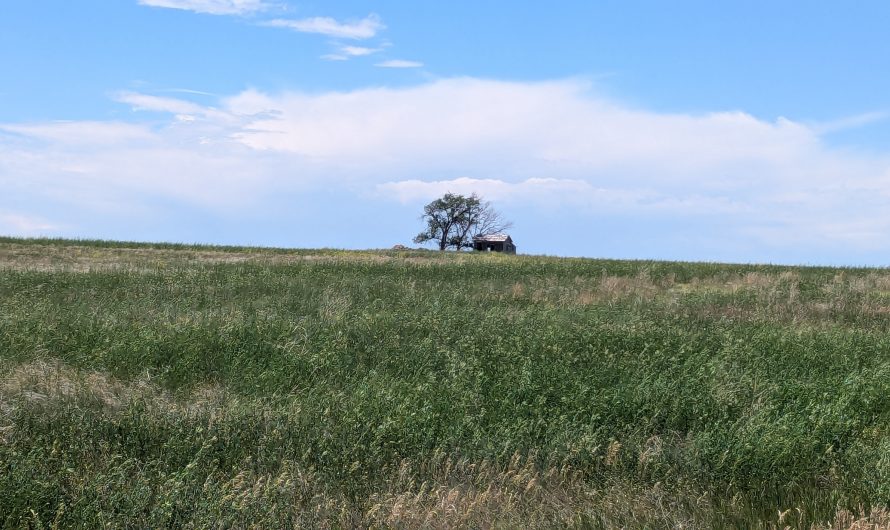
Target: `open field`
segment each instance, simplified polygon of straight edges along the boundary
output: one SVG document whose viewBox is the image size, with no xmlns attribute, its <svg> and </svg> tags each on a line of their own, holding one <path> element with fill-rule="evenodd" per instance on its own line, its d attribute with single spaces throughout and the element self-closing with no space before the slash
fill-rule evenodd
<svg viewBox="0 0 890 530">
<path fill-rule="evenodd" d="M 818 268 L 569 259 L 408 251 L 352 252 L 0 239 L 0 523 L 5 527 L 201 527 L 592 528 L 635 527 L 883 528 L 890 525 L 890 352 L 890 270 Z"/>
</svg>

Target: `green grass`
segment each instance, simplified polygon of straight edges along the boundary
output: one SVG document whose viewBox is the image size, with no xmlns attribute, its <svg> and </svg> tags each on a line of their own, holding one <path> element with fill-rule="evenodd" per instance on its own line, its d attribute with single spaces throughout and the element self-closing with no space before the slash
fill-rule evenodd
<svg viewBox="0 0 890 530">
<path fill-rule="evenodd" d="M 599 260 L 403 251 L 297 250 L 0 238 L 0 524 L 6 527 L 367 527 L 717 527 L 847 525 L 859 515 L 884 522 L 890 490 L 890 270 Z"/>
</svg>

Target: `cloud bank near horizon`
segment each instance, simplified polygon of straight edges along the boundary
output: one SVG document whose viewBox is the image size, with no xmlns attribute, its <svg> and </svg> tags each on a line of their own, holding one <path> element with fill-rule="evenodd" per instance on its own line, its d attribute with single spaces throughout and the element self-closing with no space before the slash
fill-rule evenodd
<svg viewBox="0 0 890 530">
<path fill-rule="evenodd" d="M 127 120 L 0 124 L 0 184 L 32 204 L 47 200 L 87 214 L 120 217 L 149 208 L 151 200 L 167 200 L 232 215 L 261 209 L 267 197 L 329 190 L 358 202 L 421 204 L 447 191 L 479 193 L 498 204 L 552 217 L 557 224 L 560 216 L 636 215 L 649 217 L 729 220 L 732 232 L 719 235 L 724 239 L 741 238 L 767 247 L 796 246 L 803 249 L 873 249 L 890 246 L 890 214 L 884 206 L 890 196 L 890 155 L 833 149 L 822 139 L 820 127 L 781 118 L 768 122 L 739 111 L 696 114 L 653 112 L 601 96 L 584 81 L 512 82 L 456 77 L 403 88 L 378 88 L 322 93 L 243 91 L 206 105 L 183 99 L 127 91 L 115 97 L 134 112 Z M 18 217 L 41 219 L 30 225 L 50 234 L 59 224 L 43 213 L 15 210 Z"/>
</svg>

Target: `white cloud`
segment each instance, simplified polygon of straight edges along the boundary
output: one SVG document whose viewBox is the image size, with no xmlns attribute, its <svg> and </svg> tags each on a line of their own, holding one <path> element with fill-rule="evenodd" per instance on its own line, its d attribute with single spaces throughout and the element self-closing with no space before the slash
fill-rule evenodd
<svg viewBox="0 0 890 530">
<path fill-rule="evenodd" d="M 97 145 L 112 146 L 139 143 L 153 139 L 154 135 L 149 129 L 137 125 L 121 122 L 79 121 L 59 121 L 55 122 L 0 125 L 0 131 L 11 133 L 24 138 L 44 140 L 58 145 L 63 144 L 71 146 Z"/>
<path fill-rule="evenodd" d="M 375 66 L 385 68 L 417 68 L 425 66 L 422 62 L 395 59 L 393 60 L 388 60 L 375 64 Z"/>
<path fill-rule="evenodd" d="M 123 92 L 116 95 L 115 99 L 120 102 L 129 104 L 135 110 L 155 111 L 178 114 L 205 114 L 208 110 L 203 106 L 180 99 L 155 96 L 146 94 L 131 92 Z"/>
<path fill-rule="evenodd" d="M 601 178 L 609 173 L 644 181 L 700 182 L 704 172 L 709 175 L 704 185 L 739 185 L 738 174 L 757 175 L 764 167 L 791 176 L 801 162 L 825 156 L 819 137 L 808 127 L 783 119 L 768 123 L 739 112 L 696 115 L 656 113 L 630 108 L 591 94 L 586 84 L 573 81 L 516 83 L 469 79 L 450 79 L 403 89 L 372 89 L 309 95 L 299 93 L 267 94 L 250 90 L 223 101 L 222 106 L 229 113 L 248 115 L 266 112 L 232 137 L 254 149 L 285 152 L 346 165 L 373 163 L 381 168 L 407 165 L 433 172 L 450 167 L 467 175 L 481 172 L 510 172 L 515 178 L 557 174 L 561 177 Z M 832 168 L 805 163 L 808 179 L 812 168 L 823 174 Z"/>
<path fill-rule="evenodd" d="M 360 40 L 374 37 L 377 33 L 386 28 L 378 15 L 372 14 L 358 21 L 340 22 L 330 17 L 315 17 L 295 20 L 277 19 L 262 23 L 266 26 L 288 28 L 299 32 L 320 34 L 337 38 Z"/>
<path fill-rule="evenodd" d="M 217 97 L 218 95 L 213 93 L 191 89 L 183 88 L 172 88 L 168 89 L 160 90 L 163 92 L 188 94 L 206 96 Z"/>
<path fill-rule="evenodd" d="M 827 122 L 818 123 L 813 125 L 813 129 L 821 134 L 825 134 L 863 127 L 875 123 L 890 119 L 890 112 L 880 111 L 876 111 L 850 116 Z"/>
<path fill-rule="evenodd" d="M 722 213 L 738 213 L 747 209 L 746 205 L 734 202 L 725 197 L 707 197 L 693 194 L 688 196 L 672 197 L 651 189 L 601 188 L 581 179 L 531 178 L 514 182 L 497 179 L 481 179 L 461 177 L 453 180 L 425 181 L 414 179 L 384 183 L 377 186 L 377 191 L 382 195 L 392 197 L 405 204 L 426 202 L 447 193 L 458 193 L 466 195 L 476 193 L 490 200 L 514 203 L 534 203 L 565 207 L 589 209 L 595 208 L 597 212 L 622 213 L 638 212 L 671 213 L 677 215 L 696 215 Z"/>
<path fill-rule="evenodd" d="M 175 98 L 163 97 L 133 92 L 121 92 L 115 96 L 115 100 L 130 105 L 134 111 L 148 111 L 174 114 L 178 121 L 195 122 L 199 117 L 206 122 L 221 126 L 223 125 L 230 126 L 237 124 L 242 118 L 216 108 L 195 103 Z"/>
<path fill-rule="evenodd" d="M 337 52 L 329 54 L 322 55 L 321 58 L 326 60 L 335 61 L 345 61 L 351 59 L 349 58 L 366 56 L 380 52 L 383 48 L 375 48 L 356 46 L 342 45 L 337 48 Z"/>
<path fill-rule="evenodd" d="M 138 0 L 139 4 L 148 6 L 186 10 L 201 13 L 219 15 L 245 15 L 269 9 L 272 5 L 263 0 Z"/>
<path fill-rule="evenodd" d="M 59 230 L 61 227 L 40 217 L 13 212 L 0 210 L 0 234 L 6 235 L 27 236 L 33 236 Z"/>
<path fill-rule="evenodd" d="M 549 215 L 627 214 L 702 219 L 695 227 L 708 231 L 715 215 L 730 224 L 714 241 L 724 242 L 748 237 L 774 249 L 793 244 L 805 249 L 890 247 L 890 156 L 859 153 L 827 147 L 816 127 L 781 118 L 769 122 L 738 111 L 695 114 L 654 112 L 626 105 L 593 93 L 586 83 L 573 80 L 530 83 L 459 78 L 442 80 L 406 88 L 379 88 L 329 93 L 267 93 L 251 90 L 204 105 L 185 100 L 130 92 L 117 95 L 117 99 L 135 109 L 166 115 L 147 124 L 119 122 L 67 122 L 0 124 L 0 188 L 33 195 L 126 209 L 139 208 L 149 197 L 170 198 L 226 211 L 258 207 L 263 197 L 314 188 L 409 204 L 420 204 L 446 191 L 478 192 L 490 199 L 525 210 L 539 206 L 550 209 Z"/>
<path fill-rule="evenodd" d="M 383 194 L 393 196 L 402 203 L 424 202 L 447 193 L 457 193 L 466 194 L 477 193 L 486 198 L 496 200 L 512 200 L 524 198 L 539 197 L 543 193 L 554 193 L 562 199 L 567 195 L 574 196 L 599 192 L 609 193 L 605 190 L 595 188 L 582 179 L 531 178 L 516 182 L 509 182 L 504 180 L 491 178 L 483 179 L 464 177 L 454 179 L 446 180 L 425 181 L 417 179 L 382 183 L 376 187 Z"/>
<path fill-rule="evenodd" d="M 382 50 L 379 48 L 373 48 L 357 46 L 348 46 L 342 46 L 339 48 L 340 52 L 348 56 L 353 57 L 365 56 L 373 54 Z"/>
<path fill-rule="evenodd" d="M 184 101 L 141 94 L 123 94 L 119 100 L 134 105 L 134 109 L 171 113 L 171 118 L 163 123 L 75 122 L 0 125 L 0 186 L 14 202 L 17 193 L 39 203 L 41 197 L 97 210 L 121 212 L 140 209 L 153 200 L 178 200 L 208 208 L 235 209 L 252 203 L 268 189 L 270 180 L 287 171 L 287 163 L 274 154 L 258 156 L 255 151 L 229 138 L 233 130 L 241 130 L 243 117 Z M 0 209 L 5 206 L 0 196 Z"/>
</svg>

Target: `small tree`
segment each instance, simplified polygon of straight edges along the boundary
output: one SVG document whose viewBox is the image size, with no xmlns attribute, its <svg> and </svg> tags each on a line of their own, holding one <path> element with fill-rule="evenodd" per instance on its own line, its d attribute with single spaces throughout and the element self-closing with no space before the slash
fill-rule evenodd
<svg viewBox="0 0 890 530">
<path fill-rule="evenodd" d="M 415 243 L 435 242 L 441 251 L 451 248 L 458 250 L 473 247 L 472 239 L 478 234 L 500 232 L 511 227 L 512 223 L 505 221 L 499 212 L 495 211 L 489 202 L 482 200 L 475 192 L 469 196 L 447 193 L 444 196 L 431 202 L 424 207 L 424 214 L 420 217 L 426 224 L 426 228 L 413 239 Z"/>
</svg>

